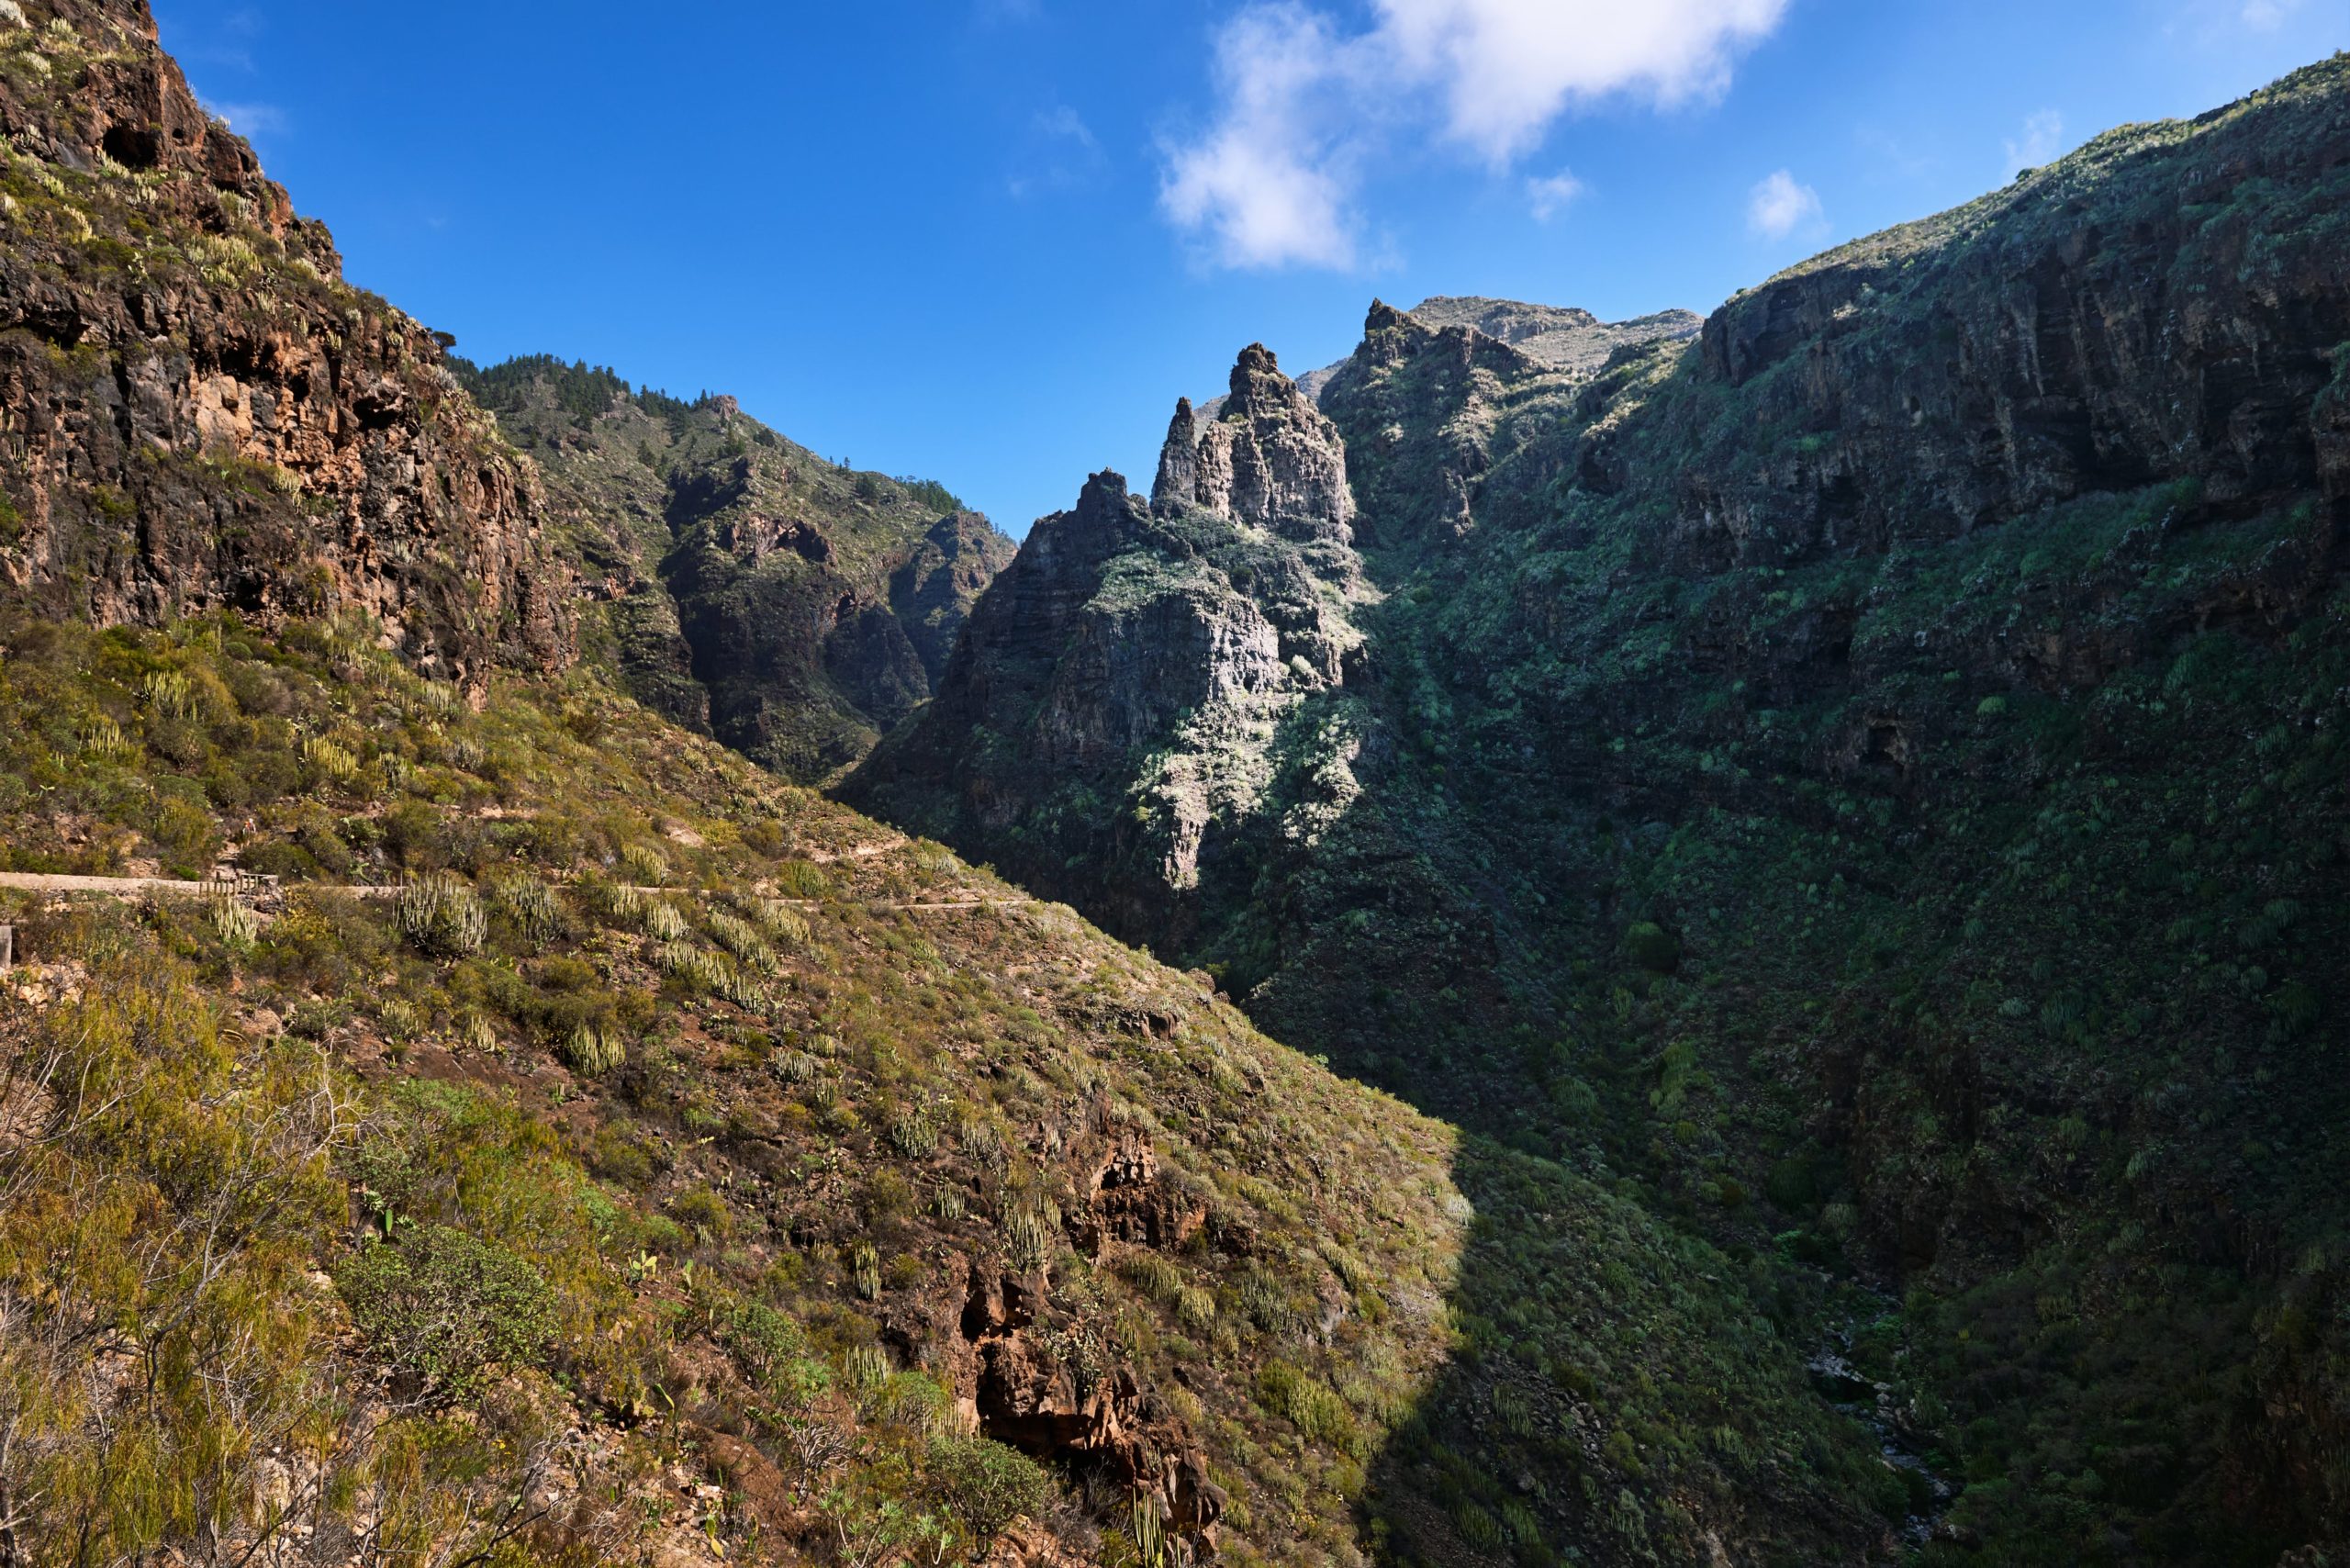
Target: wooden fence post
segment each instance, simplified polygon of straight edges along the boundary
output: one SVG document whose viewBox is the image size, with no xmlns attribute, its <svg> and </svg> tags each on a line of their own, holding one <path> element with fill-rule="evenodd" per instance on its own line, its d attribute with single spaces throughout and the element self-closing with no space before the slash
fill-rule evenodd
<svg viewBox="0 0 2350 1568">
<path fill-rule="evenodd" d="M 0 972 L 14 967 L 14 928 L 12 924 L 0 924 Z"/>
</svg>

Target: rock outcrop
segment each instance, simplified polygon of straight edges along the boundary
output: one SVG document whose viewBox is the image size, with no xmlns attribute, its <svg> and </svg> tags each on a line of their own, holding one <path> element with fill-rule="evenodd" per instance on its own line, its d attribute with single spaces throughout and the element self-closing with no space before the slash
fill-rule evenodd
<svg viewBox="0 0 2350 1568">
<path fill-rule="evenodd" d="M 1017 546 L 980 514 L 958 509 L 935 521 L 890 577 L 890 600 L 893 616 L 912 647 L 925 676 L 925 697 L 944 673 L 972 607 L 1014 554 Z"/>
<path fill-rule="evenodd" d="M 1752 420 L 1792 438 L 1751 465 L 1738 465 L 1751 438 L 1687 424 L 1673 433 L 1692 454 L 1677 500 L 1693 557 L 1776 562 L 1816 550 L 1882 550 L 1961 535 L 2083 495 L 2191 478 L 2207 505 L 2232 510 L 2317 486 L 2322 457 L 2312 434 L 2312 401 L 2336 379 L 2350 268 L 2329 230 L 2349 185 L 2350 97 L 2300 94 L 2291 107 L 2213 116 L 2195 126 L 2119 129 L 1968 207 L 1873 237 L 1739 296 L 1707 319 L 1700 363 L 1706 383 L 1735 389 Z"/>
<path fill-rule="evenodd" d="M 1218 1525 L 1229 1505 L 1225 1494 L 1211 1481 L 1200 1443 L 1162 1398 L 1142 1387 L 1132 1371 L 1104 1352 L 1098 1327 L 1052 1305 L 1046 1281 L 975 1266 L 959 1328 L 966 1347 L 970 1387 L 966 1400 L 981 1433 L 1063 1464 L 1105 1467 L 1128 1495 L 1151 1499 L 1162 1519 L 1203 1558 L 1214 1556 Z"/>
<path fill-rule="evenodd" d="M 1262 345 L 1251 345 L 1238 358 L 1221 412 L 1203 428 L 1187 399 L 1180 401 L 1169 433 L 1152 494 L 1153 505 L 1163 509 L 1199 508 L 1214 516 L 1259 528 L 1302 542 L 1352 543 L 1353 498 L 1348 489 L 1344 444 L 1334 428 Z"/>
<path fill-rule="evenodd" d="M 1704 319 L 1687 310 L 1669 310 L 1618 322 L 1604 322 L 1588 310 L 1481 297 L 1434 297 L 1403 313 L 1432 331 L 1459 327 L 1516 350 L 1535 366 L 1579 379 L 1595 375 L 1615 358 L 1661 344 L 1697 339 Z M 1317 408 L 1351 358 L 1297 376 L 1297 388 Z M 1221 418 L 1229 399 L 1221 395 L 1201 406 L 1196 416 L 1204 424 Z"/>
<path fill-rule="evenodd" d="M 1111 866 L 1111 902 L 1142 924 L 1165 897 L 1198 887 L 1204 864 L 1247 853 L 1233 835 L 1281 781 L 1267 744 L 1311 694 L 1342 689 L 1360 637 L 1351 618 L 1362 589 L 1343 441 L 1261 346 L 1240 356 L 1225 417 L 1203 426 L 1187 401 L 1178 406 L 1151 501 L 1145 505 L 1114 473 L 1093 476 L 1074 510 L 1041 520 L 971 617 L 931 707 L 892 745 L 924 754 L 925 762 L 876 760 L 847 780 L 848 797 L 880 803 L 898 779 L 921 780 L 930 798 L 912 813 L 942 812 L 982 834 L 1003 832 L 1061 790 L 1123 801 L 1114 813 L 1057 812 L 1052 835 L 1007 854 L 1006 868 L 1052 891 L 1075 865 Z M 1298 784 L 1304 810 L 1353 788 L 1342 767 Z M 1013 740 L 979 759 L 965 749 L 981 733 Z"/>
<path fill-rule="evenodd" d="M 1540 365 L 1578 375 L 1595 374 L 1617 353 L 1698 337 L 1704 319 L 1690 310 L 1669 310 L 1618 322 L 1606 322 L 1586 310 L 1482 297 L 1435 297 L 1411 308 L 1410 316 L 1434 330 L 1460 325 L 1512 346 Z"/>
<path fill-rule="evenodd" d="M 18 599 L 109 624 L 232 610 L 258 619 L 364 613 L 423 670 L 468 682 L 499 658 L 548 668 L 572 655 L 565 574 L 550 557 L 536 480 L 446 373 L 442 341 L 397 310 L 344 285 L 331 240 L 263 174 L 250 147 L 201 108 L 160 46 L 145 0 L 29 0 L 21 24 L 0 21 L 0 115 L 10 242 L 0 270 L 0 400 L 9 409 L 0 521 L 0 585 Z"/>
</svg>

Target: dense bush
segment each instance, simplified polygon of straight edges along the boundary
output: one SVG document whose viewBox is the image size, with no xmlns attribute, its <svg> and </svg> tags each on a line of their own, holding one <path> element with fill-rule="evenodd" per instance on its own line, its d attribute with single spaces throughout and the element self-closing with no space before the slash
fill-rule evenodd
<svg viewBox="0 0 2350 1568">
<path fill-rule="evenodd" d="M 382 1355 L 418 1374 L 435 1394 L 458 1400 L 476 1393 L 492 1372 L 533 1364 L 543 1355 L 554 1333 L 555 1319 L 546 1282 L 533 1267 L 504 1248 L 451 1226 L 432 1226 L 402 1234 L 398 1241 L 364 1246 L 339 1263 L 333 1278 L 356 1326 Z"/>
<path fill-rule="evenodd" d="M 1014 1520 L 1041 1514 L 1052 1489 L 1046 1473 L 1033 1460 L 1006 1445 L 979 1437 L 940 1436 L 932 1439 L 926 1455 L 929 1476 L 942 1502 L 980 1543 L 991 1540 Z"/>
</svg>

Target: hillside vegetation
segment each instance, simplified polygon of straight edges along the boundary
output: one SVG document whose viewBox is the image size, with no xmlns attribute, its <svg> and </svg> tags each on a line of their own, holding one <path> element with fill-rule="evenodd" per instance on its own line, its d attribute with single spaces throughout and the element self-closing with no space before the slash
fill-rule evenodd
<svg viewBox="0 0 2350 1568">
<path fill-rule="evenodd" d="M 1538 1360 L 1572 1397 L 1482 1389 L 1505 1452 L 1593 1501 L 1618 1550 L 1675 1560 L 1726 1509 L 1793 1554 L 1863 1540 L 1880 1472 L 1849 1424 L 1816 1410 L 1772 1329 L 1743 1316 L 1739 1267 L 1613 1194 L 1458 1134 L 1268 1042 L 1206 991 L 922 842 L 907 842 L 666 724 L 587 672 L 553 683 L 500 678 L 474 704 L 375 649 L 371 628 L 200 622 L 152 632 L 14 619 L 0 629 L 0 841 L 10 870 L 200 870 L 220 858 L 284 878 L 282 897 L 62 902 L 6 894 L 25 959 L 0 994 L 0 1452 L 17 1552 L 36 1565 L 115 1562 L 161 1551 L 279 1551 L 298 1561 L 483 1554 L 497 1562 L 769 1558 L 1154 1561 L 1173 1545 L 1240 1562 L 1353 1560 L 1360 1521 L 1435 1515 L 1539 1562 L 1545 1539 L 1483 1439 L 1428 1427 L 1424 1401 L 1449 1364 Z M 1464 1270 L 1513 1282 L 1523 1305 L 1496 1319 L 1463 1310 Z M 1542 1247 L 1493 1246 L 1497 1215 L 1541 1212 Z"/>
<path fill-rule="evenodd" d="M 456 361 L 455 373 L 543 475 L 557 537 L 602 614 L 584 638 L 587 655 L 615 667 L 629 690 L 674 721 L 711 734 L 789 778 L 816 782 L 862 757 L 877 739 L 929 695 L 973 600 L 1012 554 L 1013 544 L 935 481 L 892 478 L 820 458 L 742 413 L 732 398 L 704 395 L 690 403 L 630 385 L 612 372 L 539 356 L 482 369 Z"/>
</svg>

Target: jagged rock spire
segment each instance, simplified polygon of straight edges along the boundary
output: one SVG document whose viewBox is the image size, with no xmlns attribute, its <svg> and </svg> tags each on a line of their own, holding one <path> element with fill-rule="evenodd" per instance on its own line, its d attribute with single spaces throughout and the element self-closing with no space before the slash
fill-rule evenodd
<svg viewBox="0 0 2350 1568">
<path fill-rule="evenodd" d="M 1163 509 L 1198 504 L 1198 425 L 1193 407 L 1187 397 L 1180 398 L 1162 451 L 1152 495 L 1153 506 Z"/>
<path fill-rule="evenodd" d="M 1221 416 L 1203 428 L 1188 399 L 1180 399 L 1161 456 L 1152 503 L 1161 510 L 1193 507 L 1297 539 L 1326 539 L 1350 544 L 1354 505 L 1347 476 L 1344 442 L 1333 424 L 1279 367 L 1275 355 L 1261 344 L 1252 344 L 1238 356 Z"/>
</svg>

